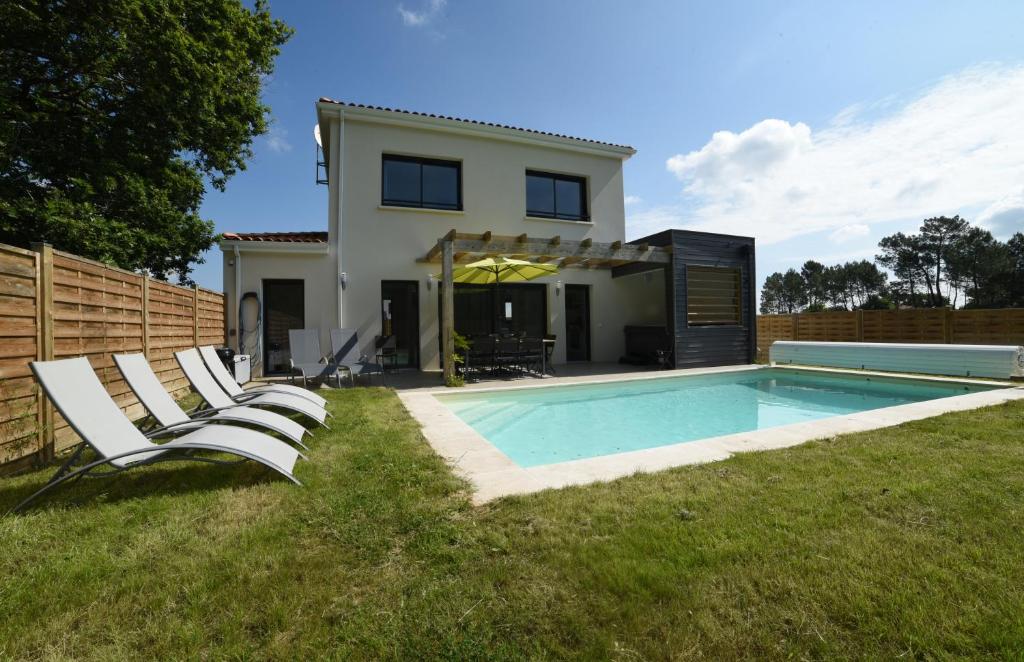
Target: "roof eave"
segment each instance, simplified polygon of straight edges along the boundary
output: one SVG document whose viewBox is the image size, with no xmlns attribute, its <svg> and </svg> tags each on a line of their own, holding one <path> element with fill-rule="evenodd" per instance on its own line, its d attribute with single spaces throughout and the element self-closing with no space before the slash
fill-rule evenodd
<svg viewBox="0 0 1024 662">
<path fill-rule="evenodd" d="M 389 110 L 351 106 L 341 102 L 319 100 L 316 104 L 322 135 L 324 131 L 324 116 L 330 116 L 389 125 L 423 129 L 545 146 L 550 148 L 567 150 L 627 160 L 637 152 L 632 147 L 606 144 L 580 139 L 490 124 Z"/>
<path fill-rule="evenodd" d="M 236 248 L 241 252 L 282 253 L 327 254 L 330 246 L 327 242 L 299 242 L 263 241 L 221 239 L 218 243 L 222 253 L 234 252 Z"/>
</svg>

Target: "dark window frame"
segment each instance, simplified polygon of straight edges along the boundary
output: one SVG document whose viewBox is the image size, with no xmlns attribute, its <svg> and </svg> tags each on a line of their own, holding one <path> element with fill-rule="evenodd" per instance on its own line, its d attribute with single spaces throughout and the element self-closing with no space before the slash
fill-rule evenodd
<svg viewBox="0 0 1024 662">
<path fill-rule="evenodd" d="M 529 194 L 526 195 L 526 215 L 530 217 L 563 220 L 579 222 L 590 222 L 588 186 L 586 177 L 527 169 L 524 178 L 524 189 L 526 188 L 525 183 L 527 177 L 547 178 L 552 180 L 553 214 L 530 209 Z M 563 214 L 558 214 L 558 198 L 556 181 L 569 182 L 579 184 L 580 188 L 580 198 L 579 202 L 581 212 L 579 216 Z"/>
<path fill-rule="evenodd" d="M 381 206 L 398 207 L 417 209 L 433 209 L 447 211 L 463 211 L 462 161 L 392 154 L 383 154 L 381 164 Z M 388 161 L 396 162 L 413 163 L 419 166 L 419 203 L 397 200 L 388 200 L 385 196 L 385 169 Z M 457 203 L 455 207 L 423 202 L 423 165 L 428 165 L 448 167 L 454 167 L 456 171 Z"/>
</svg>

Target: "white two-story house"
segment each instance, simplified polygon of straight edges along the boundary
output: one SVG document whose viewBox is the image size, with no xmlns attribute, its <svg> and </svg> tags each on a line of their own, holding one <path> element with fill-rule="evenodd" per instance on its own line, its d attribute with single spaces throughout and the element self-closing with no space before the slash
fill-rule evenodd
<svg viewBox="0 0 1024 662">
<path fill-rule="evenodd" d="M 373 355 L 377 336 L 394 336 L 399 367 L 434 370 L 441 366 L 443 241 L 451 242 L 449 255 L 455 266 L 488 256 L 499 255 L 558 264 L 560 273 L 530 283 L 491 286 L 454 285 L 454 329 L 466 336 L 505 332 L 555 336 L 553 362 L 582 361 L 615 362 L 627 354 L 625 327 L 661 330 L 668 339 L 675 335 L 678 276 L 672 265 L 673 235 L 626 243 L 622 163 L 635 153 L 631 147 L 512 127 L 320 99 L 316 106 L 329 194 L 326 232 L 284 227 L 280 233 L 226 233 L 220 245 L 224 255 L 224 289 L 227 294 L 229 338 L 237 350 L 252 355 L 256 373 L 270 374 L 288 369 L 287 329 L 318 328 L 325 353 L 330 350 L 330 328 L 356 328 L 367 355 Z M 749 263 L 736 267 L 736 318 L 725 326 L 753 327 L 753 314 L 742 306 L 753 266 L 752 244 Z"/>
</svg>

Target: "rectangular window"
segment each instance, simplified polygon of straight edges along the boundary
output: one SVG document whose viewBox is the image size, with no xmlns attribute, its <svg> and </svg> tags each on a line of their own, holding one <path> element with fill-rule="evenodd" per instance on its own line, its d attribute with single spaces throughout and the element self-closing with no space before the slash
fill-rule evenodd
<svg viewBox="0 0 1024 662">
<path fill-rule="evenodd" d="M 736 325 L 741 324 L 741 271 L 737 268 L 728 268 L 688 265 L 686 269 L 687 315 L 687 326 Z"/>
<path fill-rule="evenodd" d="M 527 170 L 526 175 L 526 212 L 528 216 L 579 221 L 589 221 L 587 207 L 586 183 L 583 177 L 546 173 Z"/>
<path fill-rule="evenodd" d="M 384 155 L 382 170 L 382 205 L 451 210 L 462 210 L 461 173 L 461 164 L 457 162 L 404 156 Z"/>
</svg>

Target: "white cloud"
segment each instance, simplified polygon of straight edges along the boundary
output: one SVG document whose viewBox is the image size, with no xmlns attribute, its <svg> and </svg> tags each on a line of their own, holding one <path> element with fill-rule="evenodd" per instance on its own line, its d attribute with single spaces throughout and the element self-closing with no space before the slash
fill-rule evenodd
<svg viewBox="0 0 1024 662">
<path fill-rule="evenodd" d="M 1024 180 L 1024 68 L 992 65 L 968 69 L 943 79 L 909 101 L 898 103 L 888 100 L 844 108 L 828 126 L 814 132 L 806 124 L 768 118 L 739 133 L 717 131 L 701 149 L 669 158 L 665 166 L 683 182 L 687 205 L 665 207 L 630 216 L 631 229 L 644 234 L 674 225 L 713 231 L 753 234 L 763 243 L 773 243 L 804 234 L 834 230 L 838 238 L 851 238 L 849 228 L 866 228 L 875 223 L 949 215 L 989 206 L 989 221 L 1004 224 L 1014 209 L 1024 209 L 1024 201 L 1012 197 Z M 864 109 L 878 110 L 866 119 Z"/>
<path fill-rule="evenodd" d="M 269 130 L 265 136 L 265 140 L 268 148 L 273 152 L 280 153 L 291 151 L 293 146 L 287 139 L 288 132 L 284 128 L 273 126 Z"/>
<path fill-rule="evenodd" d="M 830 233 L 829 240 L 836 244 L 844 244 L 853 239 L 864 237 L 870 234 L 870 227 L 865 224 L 852 224 L 838 228 Z"/>
<path fill-rule="evenodd" d="M 681 209 L 668 206 L 659 206 L 628 215 L 626 225 L 627 240 L 631 240 L 658 232 L 665 229 L 686 227 L 688 223 L 684 221 Z"/>
<path fill-rule="evenodd" d="M 418 11 L 407 9 L 403 4 L 399 4 L 397 9 L 405 26 L 416 27 L 425 26 L 429 24 L 439 15 L 446 5 L 446 0 L 427 0 L 423 9 Z"/>
<path fill-rule="evenodd" d="M 766 119 L 737 135 L 726 130 L 714 133 L 711 140 L 701 150 L 684 155 L 677 155 L 667 160 L 667 168 L 681 180 L 687 182 L 687 189 L 690 193 L 711 196 L 730 195 L 737 186 L 743 187 L 757 182 L 811 148 L 810 128 L 802 123 L 791 125 L 784 121 L 775 119 Z"/>
<path fill-rule="evenodd" d="M 1001 198 L 984 209 L 977 217 L 978 224 L 992 232 L 998 236 L 1007 235 L 1017 232 L 1024 232 L 1024 185 L 1021 188 Z"/>
<path fill-rule="evenodd" d="M 635 205 L 642 202 L 642 198 L 638 196 L 632 195 L 626 195 L 624 198 L 624 204 L 627 206 Z"/>
</svg>

